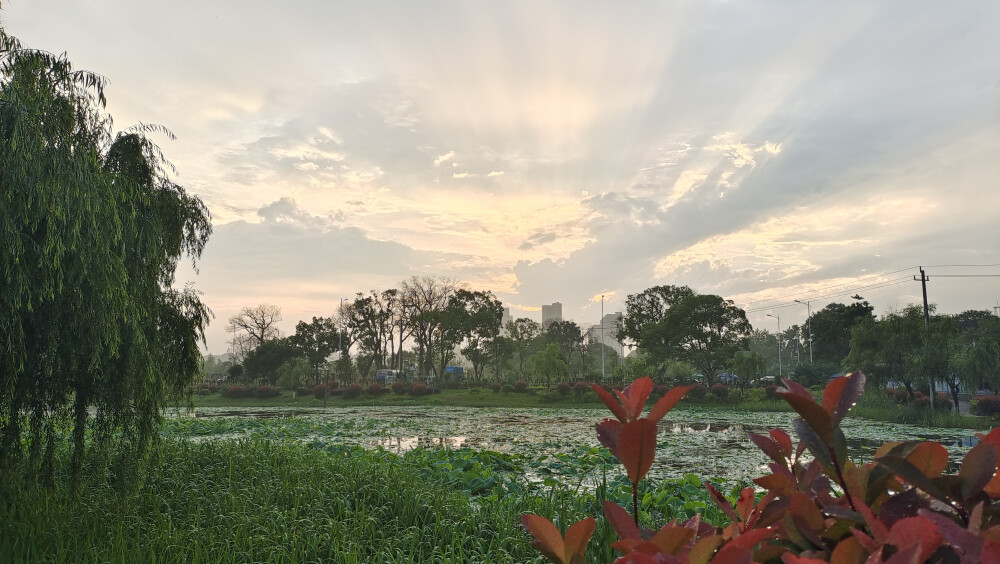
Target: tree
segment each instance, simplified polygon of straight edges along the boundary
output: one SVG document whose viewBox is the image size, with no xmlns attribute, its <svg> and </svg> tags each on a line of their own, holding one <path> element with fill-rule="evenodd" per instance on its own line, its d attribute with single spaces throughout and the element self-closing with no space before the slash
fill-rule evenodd
<svg viewBox="0 0 1000 564">
<path fill-rule="evenodd" d="M 246 372 L 251 380 L 261 381 L 273 385 L 277 382 L 278 375 L 278 368 L 286 362 L 298 358 L 304 358 L 302 352 L 290 342 L 288 338 L 268 340 L 252 351 L 244 361 Z"/>
<path fill-rule="evenodd" d="M 340 334 L 333 318 L 313 317 L 311 323 L 300 321 L 296 326 L 296 333 L 289 337 L 289 342 L 303 353 L 313 369 L 313 383 L 319 383 L 320 379 L 319 369 L 338 348 L 340 342 Z"/>
<path fill-rule="evenodd" d="M 500 335 L 503 313 L 503 306 L 490 291 L 477 291 L 459 290 L 452 299 L 461 305 L 464 314 L 461 318 L 462 327 L 461 331 L 464 337 L 465 344 L 461 349 L 462 354 L 473 364 L 473 373 L 475 381 L 483 381 L 483 369 L 495 353 L 493 343 Z"/>
<path fill-rule="evenodd" d="M 871 382 L 886 385 L 892 383 L 901 383 L 912 399 L 914 395 L 914 384 L 920 368 L 924 329 L 924 321 L 922 308 L 911 304 L 901 312 L 889 313 L 877 321 L 865 319 L 852 329 L 849 353 L 841 365 L 844 371 L 863 370 Z"/>
<path fill-rule="evenodd" d="M 646 326 L 662 321 L 670 307 L 695 294 L 688 286 L 661 285 L 652 287 L 638 294 L 629 294 L 626 300 L 626 311 L 621 320 L 621 325 L 617 333 L 618 342 L 624 343 L 629 342 L 633 345 L 638 345 L 642 338 L 643 331 Z"/>
<path fill-rule="evenodd" d="M 638 346 L 649 353 L 653 360 L 659 362 L 671 358 L 688 362 L 702 372 L 706 377 L 711 378 L 740 350 L 745 349 L 752 329 L 743 310 L 739 308 L 730 300 L 725 300 L 719 296 L 693 294 L 672 305 L 662 320 L 645 326 Z"/>
<path fill-rule="evenodd" d="M 281 311 L 278 306 L 267 304 L 261 304 L 255 307 L 243 307 L 239 314 L 229 318 L 229 323 L 234 327 L 234 331 L 242 331 L 249 337 L 251 348 L 259 347 L 265 342 L 279 337 L 277 323 L 282 320 Z"/>
<path fill-rule="evenodd" d="M 811 329 L 813 336 L 813 350 L 815 360 L 839 364 L 846 358 L 850 351 L 851 328 L 866 319 L 875 319 L 873 314 L 874 308 L 866 301 L 856 301 L 848 305 L 837 303 L 831 303 L 822 309 L 812 314 L 811 320 Z"/>
<path fill-rule="evenodd" d="M 735 353 L 731 362 L 733 370 L 739 377 L 739 383 L 741 390 L 746 388 L 749 385 L 763 376 L 767 367 L 767 362 L 765 358 L 759 354 L 751 351 L 742 350 Z"/>
<path fill-rule="evenodd" d="M 297 357 L 286 361 L 279 366 L 276 372 L 278 385 L 284 389 L 296 390 L 302 386 L 308 377 L 313 371 L 313 367 L 307 359 L 301 357 Z"/>
<path fill-rule="evenodd" d="M 560 378 L 565 377 L 567 366 L 565 361 L 558 345 L 554 343 L 549 343 L 546 347 L 532 356 L 531 361 L 536 374 L 542 376 L 545 380 L 547 389 L 551 387 L 551 382 L 553 377 Z"/>
<path fill-rule="evenodd" d="M 544 333 L 545 342 L 555 344 L 559 347 L 565 363 L 567 367 L 572 366 L 573 355 L 574 351 L 578 351 L 582 346 L 584 341 L 581 329 L 576 323 L 572 321 L 565 320 L 552 322 Z"/>
<path fill-rule="evenodd" d="M 75 70 L 65 57 L 26 49 L 0 29 L 0 241 L 0 337 L 4 354 L 0 356 L 0 471 L 10 477 L 24 453 L 23 440 L 28 444 L 29 468 L 40 468 L 42 476 L 52 477 L 55 447 L 62 441 L 55 423 L 69 414 L 72 427 L 72 480 L 77 484 L 84 459 L 88 423 L 93 420 L 92 447 L 114 451 L 112 471 L 123 485 L 140 470 L 158 436 L 161 409 L 169 395 L 182 394 L 199 372 L 201 355 L 197 344 L 211 315 L 193 288 L 175 289 L 174 272 L 181 257 L 199 258 L 211 232 L 210 216 L 201 201 L 170 180 L 162 153 L 145 134 L 170 132 L 159 126 L 142 126 L 114 134 L 111 117 L 104 111 L 103 77 Z"/>
<path fill-rule="evenodd" d="M 518 318 L 508 322 L 506 329 L 516 355 L 518 364 L 518 373 L 520 378 L 524 380 L 524 362 L 528 355 L 529 348 L 533 345 L 541 333 L 541 327 L 539 323 L 527 318 Z"/>
<path fill-rule="evenodd" d="M 434 314 L 442 311 L 447 307 L 449 299 L 459 287 L 458 282 L 450 278 L 425 276 L 421 277 L 414 276 L 402 282 L 401 301 L 412 326 L 412 333 L 417 343 L 417 376 L 424 377 L 433 370 L 432 350 L 434 346 L 434 338 L 438 331 L 437 322 L 439 317 Z"/>
</svg>

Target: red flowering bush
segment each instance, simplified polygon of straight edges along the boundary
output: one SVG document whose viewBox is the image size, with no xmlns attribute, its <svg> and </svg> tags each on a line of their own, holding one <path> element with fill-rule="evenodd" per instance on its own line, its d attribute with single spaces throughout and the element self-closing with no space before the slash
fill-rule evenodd
<svg viewBox="0 0 1000 564">
<path fill-rule="evenodd" d="M 683 522 L 674 520 L 655 531 L 639 528 L 638 484 L 652 467 L 657 441 L 657 423 L 690 388 L 676 387 L 656 402 L 645 417 L 641 415 L 653 384 L 643 377 L 615 396 L 595 385 L 594 389 L 615 417 L 596 424 L 598 440 L 621 462 L 632 485 L 632 512 L 605 500 L 604 517 L 620 539 L 610 546 L 622 554 L 615 564 L 782 562 L 788 564 L 835 562 L 880 564 L 973 562 L 1000 564 L 1000 427 L 979 436 L 980 442 L 966 453 L 956 474 L 945 474 L 950 456 L 941 444 L 930 441 L 889 442 L 878 449 L 871 461 L 858 465 L 847 457 L 847 441 L 839 425 L 863 392 L 865 374 L 856 372 L 828 383 L 819 403 L 805 387 L 789 379 L 776 393 L 800 415 L 791 423 L 799 442 L 782 429 L 748 436 L 770 459 L 769 474 L 753 480 L 756 487 L 743 488 L 734 505 L 708 482 L 704 484 L 714 502 L 732 521 L 720 528 L 701 522 L 699 514 Z M 549 520 L 538 515 L 523 515 L 522 523 L 535 539 L 533 545 L 552 562 L 564 564 L 586 563 L 586 547 L 597 525 L 592 516 L 568 526 L 564 534 Z"/>
<path fill-rule="evenodd" d="M 353 399 L 358 397 L 362 394 L 364 390 L 363 386 L 359 383 L 352 383 L 347 389 L 342 392 L 344 397 L 349 399 Z"/>
</svg>

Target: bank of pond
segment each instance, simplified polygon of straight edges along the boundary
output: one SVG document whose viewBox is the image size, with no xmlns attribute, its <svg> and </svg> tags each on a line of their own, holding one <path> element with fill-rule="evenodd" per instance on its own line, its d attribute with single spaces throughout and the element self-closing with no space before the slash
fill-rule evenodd
<svg viewBox="0 0 1000 564">
<path fill-rule="evenodd" d="M 0 562 L 543 562 L 518 520 L 525 512 L 543 515 L 562 525 L 599 513 L 604 498 L 624 504 L 632 498 L 628 481 L 609 452 L 598 446 L 593 427 L 607 413 L 591 409 L 458 408 L 434 406 L 358 406 L 335 408 L 202 408 L 172 412 L 163 426 L 158 458 L 140 489 L 124 493 L 106 478 L 101 456 L 88 457 L 81 489 L 71 496 L 67 480 L 57 474 L 53 485 L 4 485 L 0 516 Z M 745 436 L 772 427 L 791 428 L 792 414 L 685 407 L 674 409 L 660 426 L 656 466 L 641 486 L 641 518 L 650 525 L 699 513 L 710 523 L 723 524 L 727 518 L 712 504 L 701 482 L 709 478 L 730 496 L 764 471 L 765 459 Z M 953 458 L 960 457 L 976 442 L 971 431 L 888 424 L 849 417 L 843 425 L 855 461 L 869 460 L 876 446 L 888 440 L 931 439 L 947 444 Z M 613 561 L 613 533 L 602 523 L 595 534 L 589 554 L 595 562 Z"/>
</svg>

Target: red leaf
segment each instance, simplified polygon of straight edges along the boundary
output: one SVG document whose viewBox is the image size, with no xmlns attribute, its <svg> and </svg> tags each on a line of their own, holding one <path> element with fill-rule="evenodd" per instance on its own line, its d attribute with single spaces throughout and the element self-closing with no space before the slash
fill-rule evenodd
<svg viewBox="0 0 1000 564">
<path fill-rule="evenodd" d="M 564 542 L 565 550 L 565 557 L 567 561 L 571 561 L 574 555 L 585 556 L 585 551 L 588 543 L 596 527 L 596 521 L 593 517 L 589 517 L 576 522 L 570 526 L 566 533 Z"/>
<path fill-rule="evenodd" d="M 748 487 L 741 490 L 739 499 L 737 500 L 736 509 L 743 523 L 747 523 L 754 508 L 756 502 L 754 489 L 752 487 Z"/>
<path fill-rule="evenodd" d="M 673 408 L 676 404 L 687 392 L 693 386 L 679 386 L 673 388 L 657 401 L 652 408 L 647 416 L 648 419 L 656 423 Z"/>
<path fill-rule="evenodd" d="M 537 540 L 532 543 L 536 548 L 552 562 L 559 564 L 564 564 L 565 546 L 562 536 L 559 531 L 553 523 L 547 519 L 541 516 L 532 514 L 523 515 L 521 519 L 523 525 Z"/>
<path fill-rule="evenodd" d="M 783 453 L 781 448 L 774 440 L 767 436 L 751 433 L 747 433 L 752 442 L 772 460 L 781 465 L 787 466 L 787 456 Z"/>
<path fill-rule="evenodd" d="M 654 388 L 654 382 L 648 377 L 643 377 L 636 380 L 629 385 L 620 396 L 626 399 L 622 402 L 631 421 L 640 418 L 648 397 Z"/>
<path fill-rule="evenodd" d="M 992 429 L 988 434 L 976 433 L 976 435 L 982 443 L 991 443 L 995 445 L 1000 449 L 1000 427 Z"/>
<path fill-rule="evenodd" d="M 915 545 L 920 546 L 918 562 L 923 562 L 941 545 L 942 537 L 938 532 L 937 525 L 922 516 L 904 518 L 897 521 L 889 532 L 885 542 L 895 546 L 901 550 L 907 547 Z"/>
<path fill-rule="evenodd" d="M 641 539 L 641 534 L 631 515 L 624 509 L 615 503 L 608 501 L 604 501 L 603 506 L 605 517 L 608 521 L 620 539 Z"/>
<path fill-rule="evenodd" d="M 794 447 L 790 435 L 782 429 L 776 429 L 778 428 L 769 430 L 769 433 L 772 438 L 780 447 L 786 458 L 791 456 Z"/>
<path fill-rule="evenodd" d="M 748 531 L 741 534 L 730 541 L 726 546 L 734 546 L 740 548 L 751 549 L 760 542 L 775 535 L 775 530 L 771 528 L 762 528 Z"/>
<path fill-rule="evenodd" d="M 852 537 L 848 537 L 839 541 L 831 554 L 830 560 L 830 564 L 860 564 L 864 563 L 868 556 L 868 552 L 864 549 L 856 538 Z"/>
<path fill-rule="evenodd" d="M 696 535 L 693 529 L 681 526 L 664 526 L 650 539 L 661 551 L 667 554 L 675 554 L 682 548 Z"/>
<path fill-rule="evenodd" d="M 598 440 L 604 446 L 610 450 L 618 458 L 618 447 L 619 437 L 624 424 L 614 419 L 606 419 L 595 425 Z"/>
<path fill-rule="evenodd" d="M 919 443 L 906 457 L 906 459 L 929 478 L 936 478 L 941 475 L 948 463 L 948 451 L 940 444 L 935 442 L 928 441 Z"/>
<path fill-rule="evenodd" d="M 834 424 L 838 423 L 856 403 L 862 392 L 865 382 L 865 375 L 861 372 L 854 372 L 843 377 L 836 379 L 828 384 L 824 390 L 822 399 L 823 407 L 830 416 Z"/>
<path fill-rule="evenodd" d="M 982 490 L 993 480 L 997 470 L 998 460 L 998 447 L 991 443 L 981 443 L 970 450 L 964 458 L 959 470 L 959 477 L 961 481 L 961 493 L 964 498 L 968 498 Z"/>
<path fill-rule="evenodd" d="M 732 506 L 722 493 L 717 490 L 710 482 L 705 481 L 704 484 L 713 502 L 734 522 L 738 522 L 739 520 Z"/>
<path fill-rule="evenodd" d="M 820 406 L 815 402 L 811 396 L 804 396 L 790 392 L 779 392 L 778 394 L 795 410 L 812 430 L 823 442 L 827 447 L 833 447 L 833 423 L 829 414 Z"/>
<path fill-rule="evenodd" d="M 784 388 L 789 392 L 793 394 L 798 395 L 812 399 L 812 395 L 807 389 L 797 382 L 793 380 L 789 379 L 782 379 L 782 383 L 784 384 Z"/>
<path fill-rule="evenodd" d="M 644 418 L 640 418 L 625 425 L 619 437 L 618 450 L 617 456 L 625 468 L 631 482 L 636 485 L 648 472 L 652 465 L 655 455 L 657 428 L 656 424 Z"/>
<path fill-rule="evenodd" d="M 625 423 L 629 420 L 624 409 L 615 397 L 598 385 L 594 383 L 590 383 L 592 388 L 598 396 L 620 422 Z"/>
</svg>

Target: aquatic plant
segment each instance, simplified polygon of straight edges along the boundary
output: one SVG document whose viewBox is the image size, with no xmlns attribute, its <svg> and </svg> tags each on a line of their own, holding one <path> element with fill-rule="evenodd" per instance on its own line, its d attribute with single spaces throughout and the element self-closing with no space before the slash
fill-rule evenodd
<svg viewBox="0 0 1000 564">
<path fill-rule="evenodd" d="M 675 388 L 656 403 L 645 418 L 640 415 L 653 384 L 648 378 L 639 379 L 616 397 L 595 386 L 595 390 L 617 419 L 606 419 L 597 425 L 598 439 L 609 448 L 625 469 L 633 488 L 632 515 L 615 503 L 604 501 L 604 517 L 620 538 L 611 546 L 623 554 L 615 564 L 766 562 L 780 560 L 788 564 L 815 562 L 873 563 L 934 562 L 1000 562 L 1000 476 L 996 475 L 1000 453 L 1000 427 L 978 436 L 981 442 L 966 453 L 956 473 L 946 474 L 950 455 L 942 444 L 931 441 L 890 442 L 879 447 L 870 463 L 857 464 L 850 460 L 841 422 L 860 397 L 865 383 L 864 373 L 856 372 L 828 383 L 818 403 L 810 391 L 790 379 L 777 392 L 800 416 L 791 422 L 799 443 L 783 430 L 774 428 L 766 434 L 748 434 L 752 442 L 769 457 L 770 474 L 753 480 L 765 493 L 760 498 L 753 487 L 743 488 L 734 504 L 708 482 L 704 484 L 716 505 L 730 518 L 721 528 L 702 522 L 700 514 L 679 523 L 676 519 L 654 531 L 639 527 L 638 484 L 651 468 L 656 446 L 657 422 L 689 388 Z M 552 562 L 567 564 L 586 562 L 587 545 L 598 524 L 592 516 L 570 525 L 564 534 L 546 518 L 531 514 L 522 516 L 522 523 L 535 539 L 533 545 Z"/>
</svg>

